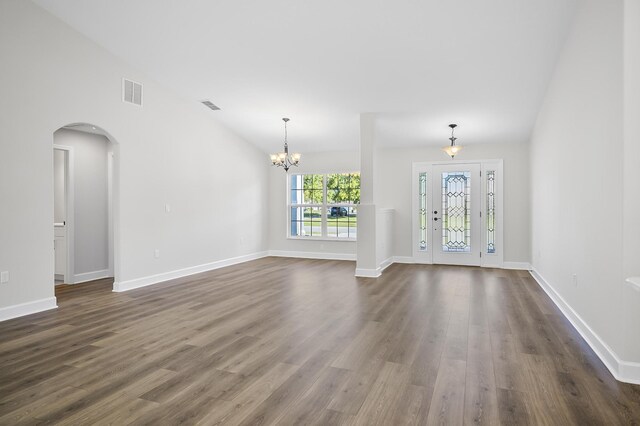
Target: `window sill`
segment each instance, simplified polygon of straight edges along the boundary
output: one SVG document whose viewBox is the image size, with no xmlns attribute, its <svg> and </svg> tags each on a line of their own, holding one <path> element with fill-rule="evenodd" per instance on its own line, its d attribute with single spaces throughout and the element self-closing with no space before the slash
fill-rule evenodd
<svg viewBox="0 0 640 426">
<path fill-rule="evenodd" d="M 319 237 L 293 237 L 289 236 L 288 235 L 287 240 L 310 241 L 321 241 L 344 242 L 355 242 L 358 240 L 355 238 L 341 238 Z"/>
</svg>

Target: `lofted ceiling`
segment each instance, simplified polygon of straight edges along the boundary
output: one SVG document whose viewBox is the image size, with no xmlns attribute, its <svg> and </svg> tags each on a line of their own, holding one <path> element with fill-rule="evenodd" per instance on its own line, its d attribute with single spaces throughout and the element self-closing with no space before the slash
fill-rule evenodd
<svg viewBox="0 0 640 426">
<path fill-rule="evenodd" d="M 34 0 L 38 4 L 122 59 L 194 102 L 208 98 L 222 109 L 210 114 L 265 152 L 280 150 L 283 131 L 281 117 L 290 117 L 289 137 L 292 150 L 306 151 L 358 149 L 360 112 L 375 113 L 376 139 L 380 145 L 395 146 L 445 145 L 449 134 L 448 123 L 459 123 L 456 133 L 461 144 L 492 142 L 527 142 L 578 0 L 325 0 L 321 1 L 279 0 L 183 0 Z"/>
</svg>

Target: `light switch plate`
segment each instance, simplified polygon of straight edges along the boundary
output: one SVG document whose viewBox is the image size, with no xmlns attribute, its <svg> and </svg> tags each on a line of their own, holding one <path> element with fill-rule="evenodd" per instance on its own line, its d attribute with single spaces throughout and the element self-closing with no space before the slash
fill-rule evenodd
<svg viewBox="0 0 640 426">
<path fill-rule="evenodd" d="M 4 271 L 0 272 L 0 283 L 4 284 L 9 282 L 9 271 Z"/>
</svg>

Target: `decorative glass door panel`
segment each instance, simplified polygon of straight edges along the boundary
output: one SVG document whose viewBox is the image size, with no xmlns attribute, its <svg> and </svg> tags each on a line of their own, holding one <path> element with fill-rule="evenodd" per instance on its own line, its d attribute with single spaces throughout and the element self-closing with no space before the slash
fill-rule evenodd
<svg viewBox="0 0 640 426">
<path fill-rule="evenodd" d="M 431 216 L 433 235 L 430 246 L 433 247 L 433 263 L 444 264 L 480 265 L 480 213 L 481 209 L 480 200 L 480 164 L 453 164 L 451 165 L 433 165 Z"/>
<path fill-rule="evenodd" d="M 464 171 L 458 171 L 456 172 L 443 172 L 441 177 L 442 189 L 442 250 L 446 252 L 470 252 L 471 248 L 471 222 L 470 199 L 471 179 L 470 172 Z"/>
</svg>

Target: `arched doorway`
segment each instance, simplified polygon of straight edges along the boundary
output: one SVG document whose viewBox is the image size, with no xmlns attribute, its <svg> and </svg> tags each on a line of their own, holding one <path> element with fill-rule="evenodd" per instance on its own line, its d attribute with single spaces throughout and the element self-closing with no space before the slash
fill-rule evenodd
<svg viewBox="0 0 640 426">
<path fill-rule="evenodd" d="M 56 130 L 53 135 L 54 186 L 54 285 L 63 284 L 76 284 L 109 278 L 117 279 L 119 267 L 118 262 L 117 216 L 119 195 L 117 154 L 118 146 L 113 137 L 101 127 L 90 123 L 71 123 Z"/>
</svg>

